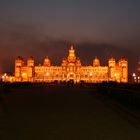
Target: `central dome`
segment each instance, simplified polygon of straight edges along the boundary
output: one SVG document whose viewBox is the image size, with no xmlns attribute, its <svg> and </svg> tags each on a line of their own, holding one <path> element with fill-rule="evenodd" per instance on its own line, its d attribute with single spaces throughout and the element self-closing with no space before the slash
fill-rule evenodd
<svg viewBox="0 0 140 140">
<path fill-rule="evenodd" d="M 44 61 L 44 64 L 42 65 L 46 66 L 50 66 L 51 64 L 51 62 L 48 56 L 47 56 Z"/>
<path fill-rule="evenodd" d="M 74 51 L 73 47 L 72 45 L 69 51 L 68 60 L 68 62 L 73 63 L 77 62 L 76 61 L 75 50 Z"/>
<path fill-rule="evenodd" d="M 100 66 L 100 61 L 96 56 L 95 59 L 93 61 L 93 66 L 96 67 Z"/>
</svg>

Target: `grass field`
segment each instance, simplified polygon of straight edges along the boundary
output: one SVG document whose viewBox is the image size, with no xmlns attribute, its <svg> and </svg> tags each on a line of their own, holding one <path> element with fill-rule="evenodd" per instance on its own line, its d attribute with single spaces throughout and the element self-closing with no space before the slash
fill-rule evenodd
<svg viewBox="0 0 140 140">
<path fill-rule="evenodd" d="M 5 90 L 1 91 L 0 96 L 0 140 L 64 140 L 140 140 L 140 122 L 139 118 L 134 115 L 126 108 L 115 101 L 109 98 L 98 93 L 95 89 L 70 87 L 58 86 L 51 87 L 41 88 L 27 88 L 23 89 L 17 88 L 4 91 Z"/>
</svg>

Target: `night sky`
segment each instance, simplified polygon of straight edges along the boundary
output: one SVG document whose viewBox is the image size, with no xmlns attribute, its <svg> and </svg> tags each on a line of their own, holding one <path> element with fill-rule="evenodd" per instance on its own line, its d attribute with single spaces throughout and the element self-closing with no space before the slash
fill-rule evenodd
<svg viewBox="0 0 140 140">
<path fill-rule="evenodd" d="M 129 61 L 129 73 L 136 72 L 137 67 L 137 63 L 140 58 L 140 0 L 0 0 L 0 73 L 7 72 L 14 72 L 14 61 L 17 56 L 22 55 L 26 60 L 30 55 L 34 56 L 37 64 L 43 62 L 44 57 L 48 55 L 51 59 L 53 65 L 60 65 L 62 57 L 67 56 L 70 44 L 74 44 L 77 54 L 81 59 L 82 65 L 88 65 L 92 64 L 92 59 L 97 55 L 100 59 L 102 65 L 106 65 L 109 57 L 112 56 L 116 57 L 117 59 L 123 56 L 127 57 Z"/>
</svg>

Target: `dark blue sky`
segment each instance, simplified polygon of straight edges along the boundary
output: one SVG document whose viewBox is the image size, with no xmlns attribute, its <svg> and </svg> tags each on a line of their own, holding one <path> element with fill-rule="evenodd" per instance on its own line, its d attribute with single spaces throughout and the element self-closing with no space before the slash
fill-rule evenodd
<svg viewBox="0 0 140 140">
<path fill-rule="evenodd" d="M 26 50 L 27 48 L 32 50 L 32 43 L 26 43 L 30 41 L 37 40 L 40 42 L 48 42 L 48 38 L 52 38 L 48 43 L 53 42 L 52 39 L 53 37 L 54 42 L 59 42 L 67 40 L 68 42 L 77 43 L 82 43 L 93 44 L 93 51 L 95 51 L 94 48 L 95 44 L 104 44 L 109 46 L 113 46 L 117 49 L 129 51 L 129 52 L 133 51 L 133 56 L 136 52 L 137 57 L 133 60 L 137 61 L 140 58 L 137 53 L 140 52 L 140 0 L 0 0 L 0 42 L 0 51 L 4 53 L 5 49 L 3 48 L 7 48 L 11 49 L 11 54 L 13 57 L 17 54 L 13 53 L 13 48 L 18 45 L 21 49 L 28 53 Z M 129 58 L 131 63 L 131 54 L 126 54 Z M 36 53 L 31 51 L 29 52 L 38 55 L 38 50 Z M 28 47 L 24 48 L 22 44 L 26 44 Z M 38 49 L 43 49 L 40 44 Z M 4 55 L 1 60 L 5 60 Z M 116 56 L 120 56 L 119 52 Z M 50 46 L 49 49 L 53 49 Z M 20 53 L 20 50 L 16 53 Z M 45 49 L 47 50 L 48 45 Z M 121 52 L 122 56 L 124 54 Z M 88 50 L 88 44 L 87 47 Z M 96 53 L 99 54 L 99 52 Z"/>
</svg>

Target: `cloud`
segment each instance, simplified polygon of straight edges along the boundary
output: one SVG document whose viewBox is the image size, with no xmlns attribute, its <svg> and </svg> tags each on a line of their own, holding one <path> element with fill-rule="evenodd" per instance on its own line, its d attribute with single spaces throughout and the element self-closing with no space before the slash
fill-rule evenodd
<svg viewBox="0 0 140 140">
<path fill-rule="evenodd" d="M 14 62 L 16 57 L 20 55 L 21 56 L 23 56 L 26 61 L 28 57 L 32 55 L 35 59 L 36 60 L 36 64 L 43 63 L 43 59 L 48 55 L 51 59 L 53 65 L 60 65 L 61 63 L 62 58 L 67 56 L 68 54 L 68 48 L 69 50 L 71 44 L 74 44 L 76 52 L 76 55 L 79 56 L 83 65 L 88 65 L 92 64 L 92 61 L 95 56 L 99 57 L 100 60 L 102 65 L 107 65 L 107 62 L 110 56 L 113 56 L 118 59 L 123 56 L 127 57 L 129 61 L 130 71 L 131 72 L 136 70 L 137 63 L 136 63 L 140 58 L 139 59 L 139 54 L 137 50 L 136 51 L 128 48 L 124 48 L 120 46 L 115 46 L 117 45 L 102 42 L 100 43 L 95 43 L 91 41 L 82 41 L 76 42 L 72 40 L 58 39 L 51 37 L 45 33 L 43 33 L 43 31 L 38 29 L 34 26 L 30 25 L 11 24 L 7 24 L 2 30 L 1 28 L 0 37 L 0 72 L 14 72 Z"/>
</svg>

